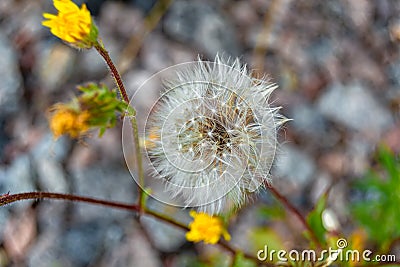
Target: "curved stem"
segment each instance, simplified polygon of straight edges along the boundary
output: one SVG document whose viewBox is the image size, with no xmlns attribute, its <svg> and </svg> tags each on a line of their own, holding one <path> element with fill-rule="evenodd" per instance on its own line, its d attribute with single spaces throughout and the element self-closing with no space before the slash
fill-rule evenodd
<svg viewBox="0 0 400 267">
<path fill-rule="evenodd" d="M 85 197 L 76 195 L 59 193 L 45 192 L 26 192 L 28 193 L 7 194 L 0 196 L 0 207 L 18 201 L 22 200 L 37 199 L 52 199 L 72 201 L 82 202 L 114 208 L 122 209 L 132 211 L 139 211 L 139 206 L 134 204 L 128 204 L 117 202 L 88 197 Z"/>
<path fill-rule="evenodd" d="M 175 226 L 185 231 L 189 230 L 188 226 L 179 222 L 174 219 L 167 216 L 151 210 L 147 209 L 141 209 L 139 205 L 134 204 L 130 204 L 94 198 L 81 196 L 70 194 L 59 193 L 45 192 L 29 192 L 25 193 L 11 194 L 0 195 L 0 207 L 15 202 L 23 200 L 51 199 L 60 200 L 64 200 L 76 202 L 81 202 L 98 205 L 119 209 L 126 210 L 134 212 L 142 212 L 147 215 L 148 215 Z M 244 257 L 254 261 L 261 266 L 272 267 L 276 265 L 269 263 L 262 262 L 255 257 L 249 254 L 243 253 Z M 224 241 L 220 241 L 218 244 L 226 250 L 230 252 L 234 256 L 240 252 L 235 249 Z"/>
<path fill-rule="evenodd" d="M 112 60 L 108 52 L 103 46 L 98 43 L 97 44 L 93 46 L 103 58 L 108 66 L 120 92 L 121 96 L 126 103 L 129 104 L 129 98 L 126 91 L 121 77 Z"/>
<path fill-rule="evenodd" d="M 135 154 L 136 152 L 137 168 L 138 168 L 139 182 L 138 191 L 139 189 L 139 202 L 140 212 L 144 209 L 145 204 L 143 200 L 145 197 L 145 193 L 143 188 L 144 184 L 144 174 L 143 170 L 141 153 L 140 148 L 140 143 L 139 138 L 137 120 L 134 116 L 131 120 L 131 126 L 133 131 L 133 135 L 136 149 Z M 129 104 L 129 98 L 125 89 L 121 76 L 113 62 L 107 50 L 98 42 L 94 47 L 103 58 L 108 66 L 113 77 L 119 90 L 121 96 L 126 103 Z"/>
<path fill-rule="evenodd" d="M 187 231 L 190 229 L 186 225 L 176 221 L 173 219 L 169 217 L 155 211 L 150 210 L 146 208 L 142 211 L 147 215 L 149 215 L 156 218 L 173 225 L 185 231 Z"/>
<path fill-rule="evenodd" d="M 310 236 L 313 242 L 320 248 L 322 247 L 322 246 L 313 230 L 307 222 L 303 215 L 300 212 L 295 206 L 291 204 L 287 198 L 279 193 L 273 186 L 268 184 L 267 187 L 274 196 L 290 211 L 298 218 L 305 228 L 310 234 Z"/>
</svg>

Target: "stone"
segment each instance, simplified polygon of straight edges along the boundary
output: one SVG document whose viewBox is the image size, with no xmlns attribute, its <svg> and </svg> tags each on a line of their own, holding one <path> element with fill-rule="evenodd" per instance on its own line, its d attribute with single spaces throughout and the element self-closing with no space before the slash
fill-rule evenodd
<svg viewBox="0 0 400 267">
<path fill-rule="evenodd" d="M 4 193 L 10 192 L 11 193 L 18 193 L 25 192 L 34 191 L 36 188 L 34 184 L 33 173 L 31 164 L 31 160 L 27 154 L 19 156 L 15 159 L 9 167 L 2 170 L 0 170 L 0 184 L 4 190 Z M 18 205 L 18 203 L 15 204 Z"/>
<path fill-rule="evenodd" d="M 359 83 L 355 82 L 348 85 L 344 85 L 337 83 L 332 85 L 319 99 L 317 105 L 319 110 L 323 115 L 332 120 L 347 127 L 352 130 L 359 131 L 370 136 L 375 137 L 379 136 L 382 133 L 391 125 L 393 120 L 390 114 L 365 87 L 364 87 Z"/>
<path fill-rule="evenodd" d="M 136 223 L 132 222 L 130 225 L 129 229 L 126 229 L 124 237 L 120 241 L 106 251 L 99 266 L 103 267 L 123 267 L 125 266 L 152 267 L 162 266 L 159 253 L 155 250 L 144 233 L 139 229 L 141 229 Z"/>
<path fill-rule="evenodd" d="M 150 216 L 142 216 L 141 221 L 143 226 L 146 230 L 154 245 L 158 250 L 165 252 L 173 252 L 178 250 L 178 248 L 186 242 L 185 236 L 185 232 L 178 228 L 167 223 L 163 222 L 158 219 L 154 218 Z M 158 212 L 162 214 L 166 214 L 170 217 L 172 217 L 177 221 L 183 223 L 189 223 L 189 219 L 186 212 L 181 209 L 176 207 L 168 206 L 163 205 L 156 201 L 150 201 L 149 199 L 148 204 L 149 208 Z"/>
<path fill-rule="evenodd" d="M 238 43 L 232 26 L 228 20 L 224 18 L 218 10 L 205 2 L 185 1 L 180 0 L 178 1 L 174 1 L 164 21 L 164 28 L 166 33 L 178 41 L 190 44 L 193 46 L 200 47 L 209 58 L 214 58 L 217 53 L 225 53 L 229 56 L 237 56 L 239 51 L 238 47 Z"/>
<path fill-rule="evenodd" d="M 302 188 L 309 183 L 312 179 L 316 168 L 315 164 L 311 158 L 306 153 L 302 151 L 298 148 L 292 145 L 283 145 L 280 149 L 277 156 L 275 169 L 273 172 L 278 176 L 288 180 L 297 187 Z"/>
<path fill-rule="evenodd" d="M 72 183 L 74 186 L 73 192 L 76 194 L 85 196 L 111 200 L 127 203 L 134 203 L 136 200 L 136 196 L 137 192 L 136 185 L 128 170 L 109 166 L 102 166 L 93 164 L 87 168 L 76 170 L 71 170 L 72 176 Z M 96 205 L 81 204 L 83 205 L 75 205 L 77 220 L 84 221 L 99 219 L 106 220 L 119 219 L 121 220 L 127 216 L 129 212 Z"/>
<path fill-rule="evenodd" d="M 294 120 L 289 124 L 293 125 L 294 129 L 301 134 L 305 134 L 314 137 L 318 137 L 326 135 L 327 131 L 327 127 L 325 119 L 322 115 L 317 108 L 310 104 L 302 104 L 294 107 L 291 111 L 289 117 Z"/>
<path fill-rule="evenodd" d="M 61 253 L 70 260 L 73 266 L 87 266 L 100 254 L 102 246 L 102 242 L 104 238 L 104 232 L 106 229 L 105 225 L 94 221 L 85 223 L 74 225 L 66 231 L 64 233 L 60 238 L 60 245 Z"/>
<path fill-rule="evenodd" d="M 47 160 L 51 159 L 57 162 L 62 162 L 66 158 L 69 148 L 71 142 L 68 138 L 64 136 L 60 138 L 55 141 L 52 134 L 49 132 L 43 136 L 39 142 L 35 145 L 31 151 L 32 158 L 36 161 L 43 160 Z"/>
<path fill-rule="evenodd" d="M 1 57 L 0 64 L 0 113 L 0 117 L 4 116 L 19 109 L 19 102 L 21 95 L 22 78 L 19 71 L 17 53 L 10 42 L 2 31 L 0 31 L 0 53 Z"/>
<path fill-rule="evenodd" d="M 43 87 L 50 92 L 52 92 L 60 90 L 60 86 L 64 85 L 70 76 L 74 67 L 74 61 L 78 53 L 70 47 L 62 43 L 56 42 L 47 42 L 45 43 L 41 43 L 39 50 L 41 52 L 38 58 L 36 69 L 37 69 L 40 81 Z"/>
</svg>

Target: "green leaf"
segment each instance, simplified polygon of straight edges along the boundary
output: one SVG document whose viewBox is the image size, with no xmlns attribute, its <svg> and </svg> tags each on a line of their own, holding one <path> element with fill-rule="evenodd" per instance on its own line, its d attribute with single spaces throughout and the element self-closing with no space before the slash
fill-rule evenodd
<svg viewBox="0 0 400 267">
<path fill-rule="evenodd" d="M 244 257 L 243 253 L 237 253 L 235 256 L 233 267 L 257 267 L 256 263 L 253 260 L 247 259 Z"/>
<path fill-rule="evenodd" d="M 271 229 L 267 228 L 251 228 L 253 229 L 249 229 L 250 233 L 249 238 L 251 242 L 249 243 L 252 245 L 251 250 L 255 256 L 259 250 L 265 250 L 266 246 L 268 251 L 274 250 L 277 251 L 281 250 L 285 250 L 285 248 L 283 244 L 283 240 L 281 238 L 276 232 Z M 274 259 L 276 260 L 276 256 Z"/>
<path fill-rule="evenodd" d="M 269 206 L 264 206 L 259 209 L 259 213 L 263 218 L 272 219 L 280 219 L 284 218 L 286 214 L 284 209 L 283 209 L 281 205 L 273 205 Z"/>
<path fill-rule="evenodd" d="M 363 193 L 363 198 L 359 200 L 351 205 L 351 210 L 354 217 L 359 224 L 366 229 L 371 239 L 376 242 L 379 248 L 385 250 L 392 240 L 400 237 L 400 209 L 398 208 L 400 203 L 400 160 L 386 147 L 381 147 L 377 153 L 377 165 L 374 169 L 370 169 L 363 178 L 359 180 L 354 184 L 354 188 Z"/>
<path fill-rule="evenodd" d="M 327 242 L 326 241 L 325 235 L 327 231 L 323 225 L 322 216 L 322 214 L 326 207 L 327 198 L 327 194 L 323 194 L 320 198 L 316 204 L 314 208 L 308 215 L 306 219 L 310 227 L 314 232 L 319 242 L 323 244 Z"/>
</svg>

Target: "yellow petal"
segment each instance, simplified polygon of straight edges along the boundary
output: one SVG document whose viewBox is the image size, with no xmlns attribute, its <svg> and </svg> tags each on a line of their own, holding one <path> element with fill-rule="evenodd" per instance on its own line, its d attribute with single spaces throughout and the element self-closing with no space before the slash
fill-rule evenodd
<svg viewBox="0 0 400 267">
<path fill-rule="evenodd" d="M 69 0 L 54 0 L 53 3 L 56 9 L 61 13 L 68 13 L 79 12 L 79 8 L 76 4 Z"/>
</svg>

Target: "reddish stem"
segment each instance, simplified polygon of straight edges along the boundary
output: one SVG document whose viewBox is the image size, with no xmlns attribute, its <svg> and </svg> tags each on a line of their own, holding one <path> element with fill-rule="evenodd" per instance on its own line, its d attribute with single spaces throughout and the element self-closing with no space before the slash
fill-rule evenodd
<svg viewBox="0 0 400 267">
<path fill-rule="evenodd" d="M 178 222 L 173 219 L 153 211 L 146 209 L 142 211 L 139 205 L 133 204 L 128 204 L 119 202 L 104 200 L 88 197 L 79 196 L 70 194 L 57 193 L 45 192 L 26 192 L 28 193 L 8 194 L 0 195 L 0 207 L 18 201 L 22 200 L 37 199 L 51 199 L 72 201 L 83 202 L 98 205 L 126 210 L 136 212 L 143 212 L 147 215 L 154 217 L 160 220 L 175 226 L 185 231 L 190 230 L 187 226 Z M 244 253 L 243 256 L 256 262 L 261 266 L 265 266 L 270 267 L 275 266 L 270 263 L 266 263 L 259 260 L 254 256 Z M 221 240 L 218 244 L 235 256 L 239 252 L 228 244 Z"/>
<path fill-rule="evenodd" d="M 73 201 L 84 202 L 99 205 L 115 208 L 128 210 L 131 211 L 139 211 L 139 206 L 134 204 L 128 204 L 117 202 L 104 200 L 93 198 L 80 196 L 69 194 L 58 193 L 44 192 L 26 192 L 28 193 L 11 194 L 7 194 L 0 196 L 0 206 L 1 206 L 22 200 L 35 199 L 53 199 Z"/>
<path fill-rule="evenodd" d="M 322 246 L 312 228 L 310 227 L 305 218 L 296 207 L 291 204 L 287 198 L 279 193 L 273 186 L 268 184 L 267 187 L 276 198 L 290 211 L 297 217 L 310 234 L 310 236 L 313 241 L 317 246 L 321 248 Z"/>
<path fill-rule="evenodd" d="M 98 44 L 94 46 L 95 48 L 103 58 L 108 66 L 115 81 L 117 85 L 121 95 L 124 101 L 128 104 L 129 104 L 129 98 L 123 84 L 122 79 L 108 52 L 99 44 Z"/>
</svg>

